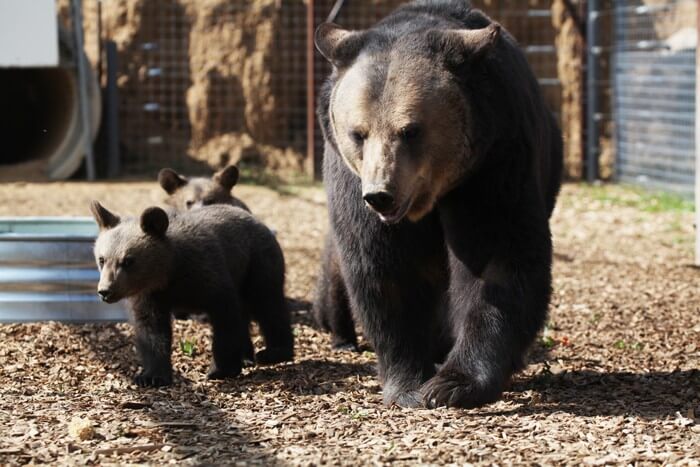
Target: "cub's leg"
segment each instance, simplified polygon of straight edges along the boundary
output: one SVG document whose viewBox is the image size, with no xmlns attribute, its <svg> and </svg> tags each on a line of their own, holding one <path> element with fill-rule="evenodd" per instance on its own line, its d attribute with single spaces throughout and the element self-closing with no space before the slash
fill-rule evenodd
<svg viewBox="0 0 700 467">
<path fill-rule="evenodd" d="M 244 285 L 247 306 L 251 313 L 253 319 L 257 321 L 265 342 L 265 348 L 257 353 L 255 357 L 257 364 L 270 364 L 293 360 L 294 354 L 294 347 L 290 312 L 284 296 L 284 259 L 281 251 L 275 242 L 275 247 L 259 252 L 251 261 L 250 269 Z"/>
<path fill-rule="evenodd" d="M 163 302 L 156 297 L 136 297 L 132 303 L 133 322 L 135 334 L 135 344 L 143 369 L 134 379 L 135 383 L 142 387 L 153 387 L 171 385 L 172 379 L 171 349 L 172 341 L 172 326 L 170 312 Z"/>
<path fill-rule="evenodd" d="M 212 352 L 213 358 L 207 378 L 212 379 L 221 379 L 237 376 L 241 373 L 244 355 L 252 350 L 247 322 L 243 317 L 242 309 L 240 301 L 236 295 L 230 293 L 229 296 L 221 300 L 218 305 L 210 313 L 210 319 L 212 327 Z"/>
</svg>

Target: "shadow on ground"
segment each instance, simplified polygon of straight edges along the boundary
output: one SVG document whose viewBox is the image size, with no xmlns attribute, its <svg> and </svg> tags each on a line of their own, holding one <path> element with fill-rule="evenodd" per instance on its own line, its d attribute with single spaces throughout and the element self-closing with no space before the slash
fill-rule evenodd
<svg viewBox="0 0 700 467">
<path fill-rule="evenodd" d="M 166 388 L 122 388 L 125 393 L 116 398 L 114 410 L 125 414 L 131 411 L 138 411 L 151 420 L 153 425 L 159 429 L 162 439 L 157 440 L 172 447 L 173 453 L 179 460 L 189 459 L 201 462 L 210 462 L 214 459 L 236 459 L 248 463 L 270 465 L 277 462 L 273 453 L 260 446 L 260 439 L 235 423 L 229 415 L 210 399 L 205 388 L 197 387 L 193 382 L 179 374 L 176 369 L 174 376 L 174 384 Z M 137 362 L 131 337 L 114 325 L 88 326 L 74 326 L 74 333 L 92 350 L 92 355 L 130 382 L 135 374 Z M 152 460 L 146 452 L 141 456 L 144 461 Z"/>
<path fill-rule="evenodd" d="M 150 419 L 162 434 L 162 442 L 174 447 L 172 452 L 181 460 L 187 459 L 205 462 L 215 459 L 234 459 L 248 463 L 257 463 L 268 465 L 277 463 L 273 452 L 260 445 L 266 440 L 242 427 L 207 394 L 210 390 L 233 394 L 254 390 L 258 387 L 276 382 L 283 391 L 298 395 L 312 395 L 329 394 L 349 390 L 357 376 L 375 375 L 374 367 L 369 364 L 342 363 L 319 360 L 304 360 L 273 367 L 257 367 L 234 379 L 223 381 L 213 388 L 200 385 L 175 370 L 173 386 L 158 389 L 124 388 L 124 394 L 114 399 L 114 409 L 123 413 L 138 411 Z M 116 324 L 71 326 L 71 332 L 91 351 L 90 355 L 127 381 L 132 381 L 138 363 L 131 336 Z M 298 317 L 297 313 L 308 308 L 308 301 L 291 301 L 295 322 L 309 320 L 306 316 Z M 148 453 L 143 453 L 143 459 L 148 459 Z"/>
<path fill-rule="evenodd" d="M 520 414 L 565 412 L 580 416 L 590 417 L 597 416 L 637 416 L 649 419 L 673 417 L 678 410 L 684 415 L 688 404 L 700 386 L 700 369 L 680 371 L 652 371 L 643 373 L 621 372 L 601 372 L 586 370 L 565 372 L 560 374 L 541 374 L 528 379 L 515 380 L 508 399 L 523 406 L 504 413 Z M 528 398 L 522 397 L 522 393 L 528 390 L 536 390 L 542 394 L 542 400 L 535 404 Z"/>
</svg>

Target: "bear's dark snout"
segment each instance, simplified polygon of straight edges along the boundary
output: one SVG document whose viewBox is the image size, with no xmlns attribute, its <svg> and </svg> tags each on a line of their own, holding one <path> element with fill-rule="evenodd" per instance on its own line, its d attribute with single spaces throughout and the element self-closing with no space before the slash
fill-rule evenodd
<svg viewBox="0 0 700 467">
<path fill-rule="evenodd" d="M 111 290 L 107 289 L 100 289 L 99 291 L 98 289 L 98 294 L 103 302 L 110 303 L 114 302 L 113 301 L 114 295 Z"/>
<path fill-rule="evenodd" d="M 395 209 L 395 200 L 392 194 L 386 191 L 377 191 L 364 194 L 363 197 L 364 201 L 373 209 L 379 213 L 384 214 L 391 212 Z"/>
</svg>

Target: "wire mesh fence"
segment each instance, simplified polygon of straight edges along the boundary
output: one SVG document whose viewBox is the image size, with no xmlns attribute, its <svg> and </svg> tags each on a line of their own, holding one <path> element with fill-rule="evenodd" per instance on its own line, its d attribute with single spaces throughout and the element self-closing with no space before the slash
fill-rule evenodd
<svg viewBox="0 0 700 467">
<path fill-rule="evenodd" d="M 591 160 L 598 159 L 598 175 L 609 173 L 620 181 L 691 196 L 694 190 L 695 154 L 695 53 L 697 38 L 697 3 L 693 0 L 651 0 L 637 1 L 626 0 L 611 2 L 600 2 L 593 15 L 596 26 L 596 34 L 588 40 L 595 70 L 588 86 L 596 93 L 591 108 L 590 128 L 595 136 L 590 142 Z"/>
<path fill-rule="evenodd" d="M 149 0 L 133 1 L 115 0 L 101 3 L 99 15 L 96 2 L 85 2 L 86 48 L 94 63 L 98 63 L 98 37 L 116 42 L 118 53 L 118 71 L 120 144 L 123 171 L 129 174 L 151 175 L 164 165 L 191 172 L 201 172 L 232 162 L 258 163 L 265 167 L 301 170 L 309 166 L 308 112 L 307 91 L 318 88 L 331 69 L 316 50 L 313 57 L 313 87 L 308 86 L 307 36 L 332 10 L 335 0 L 317 0 L 313 2 L 313 23 L 310 29 L 307 17 L 309 0 L 263 0 L 254 2 L 214 0 Z M 549 1 L 531 0 L 500 2 L 484 0 L 472 2 L 510 30 L 523 47 L 541 84 L 550 107 L 558 116 L 561 103 L 561 87 L 557 72 L 557 55 Z M 345 27 L 359 29 L 369 27 L 404 2 L 400 0 L 346 1 L 334 21 Z M 315 166 L 319 165 L 322 152 L 321 133 L 316 126 L 314 136 Z"/>
</svg>

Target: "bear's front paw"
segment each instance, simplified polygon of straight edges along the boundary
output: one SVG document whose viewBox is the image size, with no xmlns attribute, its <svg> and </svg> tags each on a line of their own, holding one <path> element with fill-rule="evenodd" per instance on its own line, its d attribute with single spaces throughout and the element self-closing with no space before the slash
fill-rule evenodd
<svg viewBox="0 0 700 467">
<path fill-rule="evenodd" d="M 289 349 L 279 348 L 273 348 L 264 349 L 258 352 L 255 357 L 257 363 L 262 365 L 266 365 L 284 362 L 293 360 L 293 351 Z"/>
<path fill-rule="evenodd" d="M 423 402 L 422 394 L 419 389 L 411 389 L 411 387 L 416 387 L 419 383 L 417 382 L 411 383 L 392 381 L 386 381 L 383 386 L 383 401 L 385 406 L 392 406 L 394 405 L 405 408 L 414 408 L 423 407 Z"/>
<path fill-rule="evenodd" d="M 172 376 L 169 374 L 155 374 L 144 372 L 142 372 L 134 377 L 134 383 L 140 387 L 158 387 L 167 386 L 172 383 Z"/>
<path fill-rule="evenodd" d="M 502 391 L 477 385 L 472 378 L 462 372 L 454 370 L 443 370 L 425 383 L 422 388 L 423 398 L 426 407 L 431 408 L 443 407 L 474 408 L 498 400 Z"/>
<path fill-rule="evenodd" d="M 384 404 L 389 407 L 395 405 L 404 408 L 416 408 L 423 407 L 422 396 L 421 392 L 417 390 L 410 391 L 407 391 L 396 393 L 389 397 L 384 396 Z"/>
</svg>

